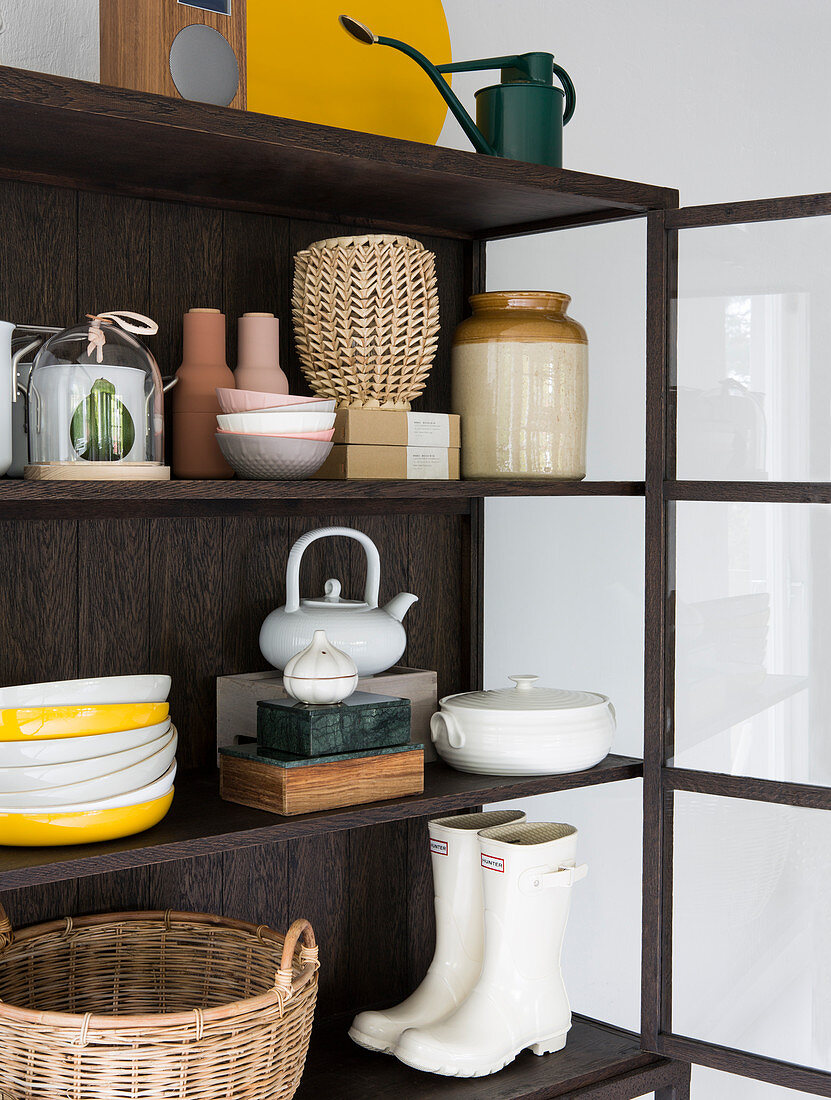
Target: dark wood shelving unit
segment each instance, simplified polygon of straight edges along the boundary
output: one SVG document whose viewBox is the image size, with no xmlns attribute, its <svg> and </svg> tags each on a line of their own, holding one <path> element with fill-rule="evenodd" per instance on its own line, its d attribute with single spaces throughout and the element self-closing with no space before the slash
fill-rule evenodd
<svg viewBox="0 0 831 1100">
<path fill-rule="evenodd" d="M 578 773 L 532 777 L 477 776 L 458 772 L 441 763 L 426 764 L 424 793 L 407 798 L 289 817 L 254 810 L 221 800 L 218 791 L 218 773 L 212 771 L 187 773 L 177 779 L 175 803 L 164 821 L 149 831 L 127 839 L 93 845 L 34 849 L 0 849 L 0 890 L 40 884 L 231 850 L 420 817 L 448 814 L 473 804 L 487 803 L 642 777 L 642 761 L 612 754 L 594 768 Z"/>
<path fill-rule="evenodd" d="M 653 482 L 177 482 L 150 484 L 38 484 L 0 481 L 0 620 L 5 624 L 0 683 L 154 671 L 172 672 L 171 711 L 180 733 L 177 795 L 167 820 L 141 836 L 88 847 L 0 851 L 0 893 L 13 925 L 107 909 L 180 909 L 223 913 L 284 929 L 298 915 L 310 918 L 321 946 L 320 996 L 302 1098 L 535 1100 L 556 1097 L 626 1100 L 654 1091 L 658 1100 L 687 1100 L 690 1065 L 645 1051 L 637 1036 L 578 1017 L 565 1051 L 539 1059 L 527 1054 L 491 1078 L 468 1081 L 430 1077 L 354 1048 L 344 1036 L 344 1020 L 360 1008 L 399 1001 L 418 984 L 432 956 L 434 934 L 426 819 L 504 800 L 641 777 L 642 761 L 617 756 L 576 775 L 513 778 L 469 776 L 429 764 L 422 796 L 288 819 L 222 802 L 215 777 L 215 677 L 264 668 L 256 638 L 266 613 L 283 602 L 287 551 L 298 536 L 321 524 L 357 525 L 377 543 L 383 564 L 381 602 L 403 589 L 421 597 L 408 615 L 406 665 L 437 670 L 439 695 L 476 688 L 483 682 L 484 497 L 501 496 L 643 497 Z M 678 200 L 673 190 L 180 101 L 0 67 L 0 318 L 62 326 L 91 311 L 128 305 L 161 324 L 151 348 L 166 376 L 181 362 L 181 314 L 194 305 L 219 306 L 229 319 L 229 347 L 235 339 L 234 317 L 262 309 L 290 317 L 292 255 L 318 238 L 371 229 L 403 230 L 435 252 L 442 321 L 438 352 L 420 407 L 450 410 L 449 340 L 473 293 L 484 290 L 486 240 L 647 215 L 651 231 Z M 356 547 L 315 543 L 304 558 L 304 590 L 319 591 L 327 577 L 338 574 L 347 593 L 363 584 L 364 563 Z M 284 323 L 280 356 L 292 392 L 305 392 L 302 373 Z M 663 295 L 651 267 L 651 388 L 656 383 L 654 337 Z"/>
</svg>

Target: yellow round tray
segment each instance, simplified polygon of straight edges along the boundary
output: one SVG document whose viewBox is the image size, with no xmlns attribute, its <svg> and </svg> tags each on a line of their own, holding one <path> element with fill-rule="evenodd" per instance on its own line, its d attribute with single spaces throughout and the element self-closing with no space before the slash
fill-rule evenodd
<svg viewBox="0 0 831 1100">
<path fill-rule="evenodd" d="M 40 740 L 86 736 L 139 729 L 162 722 L 169 714 L 169 703 L 150 703 L 110 704 L 18 708 L 0 710 L 0 741 Z"/>
<path fill-rule="evenodd" d="M 152 801 L 128 807 L 88 811 L 57 812 L 0 813 L 0 845 L 30 847 L 84 844 L 127 837 L 147 830 L 162 820 L 169 810 L 174 794 L 173 787 L 168 793 Z"/>
<path fill-rule="evenodd" d="M 425 73 L 413 61 L 396 50 L 380 46 L 366 47 L 349 38 L 336 20 L 344 12 L 364 22 L 377 34 L 403 40 L 417 48 L 437 65 L 451 61 L 450 36 L 441 0 L 357 0 L 351 5 L 341 0 L 307 0 L 300 4 L 276 3 L 272 0 L 247 0 L 247 110 L 428 143 L 436 143 L 447 113 L 446 104 Z"/>
</svg>

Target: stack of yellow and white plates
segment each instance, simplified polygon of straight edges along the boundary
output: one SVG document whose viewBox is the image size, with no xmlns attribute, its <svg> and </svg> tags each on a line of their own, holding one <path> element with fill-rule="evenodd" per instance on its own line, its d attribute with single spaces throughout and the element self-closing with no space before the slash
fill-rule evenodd
<svg viewBox="0 0 831 1100">
<path fill-rule="evenodd" d="M 129 836 L 151 827 L 163 819 L 171 804 L 176 766 L 177 733 L 169 718 L 168 696 L 172 680 L 167 675 L 136 675 L 33 684 L 0 689 L 0 845 L 35 846 L 85 843 Z"/>
</svg>

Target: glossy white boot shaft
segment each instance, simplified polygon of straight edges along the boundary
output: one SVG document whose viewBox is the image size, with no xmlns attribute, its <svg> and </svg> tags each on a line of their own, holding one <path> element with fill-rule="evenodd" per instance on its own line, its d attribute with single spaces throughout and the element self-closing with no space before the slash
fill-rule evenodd
<svg viewBox="0 0 831 1100">
<path fill-rule="evenodd" d="M 428 825 L 435 900 L 436 926 L 436 946 L 433 960 L 421 984 L 404 1002 L 388 1010 L 361 1012 L 354 1020 L 348 1035 L 358 1044 L 372 1050 L 392 1053 L 404 1029 L 433 1023 L 455 1010 L 468 996 L 481 973 L 484 938 L 484 913 L 481 856 L 478 834 L 481 829 L 525 820 L 524 812 L 508 810 L 463 815 L 433 820 Z"/>
<path fill-rule="evenodd" d="M 407 1030 L 394 1051 L 400 1060 L 417 1069 L 452 1076 L 482 1076 L 496 1072 L 527 1048 L 540 1055 L 563 1048 L 571 1022 L 571 1013 L 561 973 L 560 960 L 573 883 L 585 875 L 586 868 L 575 868 L 577 833 L 572 826 L 552 823 L 516 823 L 485 830 L 479 836 L 485 911 L 485 945 L 481 975 L 467 1000 L 456 1010 L 435 1025 Z"/>
</svg>

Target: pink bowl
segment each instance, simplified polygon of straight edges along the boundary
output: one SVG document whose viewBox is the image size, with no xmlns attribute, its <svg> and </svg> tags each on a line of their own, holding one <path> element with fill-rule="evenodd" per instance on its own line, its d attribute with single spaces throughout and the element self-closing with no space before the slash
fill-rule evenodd
<svg viewBox="0 0 831 1100">
<path fill-rule="evenodd" d="M 285 395 L 258 391 L 224 388 L 217 388 L 216 393 L 223 413 L 234 413 L 256 411 L 296 406 L 306 411 L 334 412 L 335 400 L 294 395 Z"/>
<path fill-rule="evenodd" d="M 334 428 L 327 430 L 314 432 L 300 433 L 241 433 L 225 431 L 220 428 L 216 434 L 226 437 L 267 438 L 303 439 L 327 442 L 332 440 L 334 433 Z"/>
</svg>

